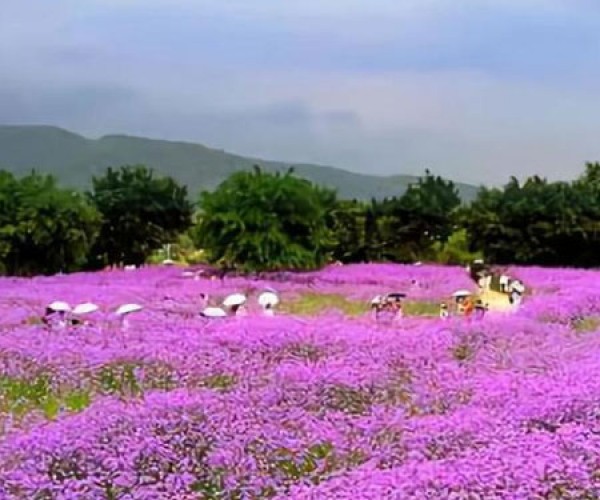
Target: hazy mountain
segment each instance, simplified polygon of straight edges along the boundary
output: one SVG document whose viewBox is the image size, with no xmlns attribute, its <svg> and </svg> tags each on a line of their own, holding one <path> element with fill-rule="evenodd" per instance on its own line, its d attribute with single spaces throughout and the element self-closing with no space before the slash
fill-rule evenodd
<svg viewBox="0 0 600 500">
<path fill-rule="evenodd" d="M 90 185 L 91 176 L 102 173 L 108 166 L 118 167 L 127 164 L 145 164 L 158 172 L 168 174 L 187 185 L 193 197 L 201 190 L 214 188 L 234 171 L 249 169 L 257 163 L 267 171 L 286 170 L 292 165 L 297 174 L 319 184 L 336 188 L 341 197 L 363 199 L 401 195 L 409 184 L 416 181 L 416 177 L 403 175 L 385 177 L 360 174 L 333 167 L 305 164 L 294 164 L 256 159 L 244 157 L 192 143 L 166 141 L 119 135 L 111 135 L 93 140 L 59 128 L 43 126 L 0 126 L 0 167 L 19 174 L 27 173 L 34 168 L 41 172 L 54 174 L 63 184 L 76 187 L 86 187 Z M 475 195 L 478 189 L 473 185 L 456 184 L 464 200 L 471 200 Z"/>
</svg>

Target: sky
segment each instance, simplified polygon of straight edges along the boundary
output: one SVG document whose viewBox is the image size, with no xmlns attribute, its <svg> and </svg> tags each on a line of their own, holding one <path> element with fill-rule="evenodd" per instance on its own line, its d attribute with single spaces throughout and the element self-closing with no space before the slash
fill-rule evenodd
<svg viewBox="0 0 600 500">
<path fill-rule="evenodd" d="M 594 0 L 319 0 L 1 0 L 0 5 L 0 124 L 54 124 L 93 138 L 116 133 L 195 142 L 241 154 L 268 159 L 331 165 L 370 174 L 421 174 L 426 168 L 458 181 L 497 184 L 535 174 L 554 179 L 570 179 L 582 173 L 586 161 L 600 161 L 600 1 Z"/>
</svg>

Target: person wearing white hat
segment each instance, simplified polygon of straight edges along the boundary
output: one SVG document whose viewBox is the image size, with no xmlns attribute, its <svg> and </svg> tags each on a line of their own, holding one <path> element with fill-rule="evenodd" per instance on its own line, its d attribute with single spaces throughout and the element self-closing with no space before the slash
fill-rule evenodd
<svg viewBox="0 0 600 500">
<path fill-rule="evenodd" d="M 68 303 L 61 301 L 55 301 L 50 304 L 46 307 L 44 316 L 43 316 L 42 320 L 45 325 L 49 327 L 55 326 L 62 327 L 66 326 L 67 322 L 67 314 L 72 310 Z"/>
<path fill-rule="evenodd" d="M 85 325 L 89 325 L 89 321 L 83 319 L 83 316 L 93 313 L 98 311 L 99 307 L 95 304 L 89 302 L 80 304 L 79 304 L 72 309 L 71 313 L 72 317 L 70 319 L 69 323 L 73 326 Z"/>
<path fill-rule="evenodd" d="M 236 316 L 243 316 L 247 315 L 247 311 L 244 305 L 247 299 L 245 295 L 240 293 L 235 293 L 227 296 L 223 302 L 223 306 L 229 309 L 230 314 Z"/>
<path fill-rule="evenodd" d="M 121 322 L 121 326 L 124 330 L 128 329 L 129 325 L 128 318 L 127 318 L 130 314 L 141 311 L 144 308 L 140 305 L 136 304 L 125 304 L 121 306 L 116 310 L 116 315 L 120 317 Z"/>
<path fill-rule="evenodd" d="M 383 301 L 383 297 L 380 295 L 376 295 L 371 301 L 371 312 L 373 319 L 378 320 L 381 312 L 382 311 Z"/>
<path fill-rule="evenodd" d="M 279 303 L 279 298 L 277 294 L 273 291 L 269 290 L 262 293 L 258 298 L 258 302 L 263 310 L 263 315 L 271 317 L 275 315 L 274 311 L 274 307 Z"/>
</svg>

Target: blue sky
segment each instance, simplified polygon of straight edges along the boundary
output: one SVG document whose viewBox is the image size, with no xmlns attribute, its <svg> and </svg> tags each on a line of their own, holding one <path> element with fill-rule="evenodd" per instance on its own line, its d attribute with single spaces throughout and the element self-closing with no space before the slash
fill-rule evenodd
<svg viewBox="0 0 600 500">
<path fill-rule="evenodd" d="M 600 160 L 600 94 L 597 89 L 600 73 L 600 2 L 588 0 L 362 0 L 306 0 L 302 2 L 266 0 L 3 0 L 0 5 L 0 123 L 53 123 L 93 137 L 108 133 L 125 133 L 199 142 L 234 152 L 272 159 L 330 164 L 357 171 L 385 174 L 422 172 L 426 168 L 460 181 L 497 183 L 535 173 L 554 178 L 568 178 L 579 174 L 585 161 Z"/>
</svg>

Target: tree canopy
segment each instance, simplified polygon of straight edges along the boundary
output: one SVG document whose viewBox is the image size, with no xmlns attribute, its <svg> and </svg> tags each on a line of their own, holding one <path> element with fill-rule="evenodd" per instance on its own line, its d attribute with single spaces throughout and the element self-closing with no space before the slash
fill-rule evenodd
<svg viewBox="0 0 600 500">
<path fill-rule="evenodd" d="M 103 176 L 93 178 L 93 189 L 89 196 L 103 218 L 99 237 L 93 251 L 95 263 L 99 265 L 122 263 L 139 265 L 144 263 L 151 253 L 175 238 L 181 232 L 190 227 L 192 223 L 193 207 L 188 198 L 187 189 L 169 177 L 155 176 L 153 171 L 142 165 L 124 166 L 117 170 L 109 168 Z"/>
<path fill-rule="evenodd" d="M 521 183 L 514 178 L 501 189 L 483 189 L 463 217 L 463 223 L 468 232 L 471 247 L 483 250 L 487 258 L 493 262 L 504 264 L 514 263 L 559 266 L 600 266 L 600 166 L 596 164 L 587 164 L 585 173 L 574 182 L 549 182 L 545 179 L 533 177 Z"/>
<path fill-rule="evenodd" d="M 256 167 L 253 171 L 235 173 L 225 181 L 213 192 L 204 192 L 201 196 L 200 206 L 201 212 L 200 222 L 197 232 L 197 241 L 208 253 L 210 261 L 225 266 L 236 266 L 245 271 L 259 271 L 289 269 L 313 269 L 326 262 L 330 241 L 330 230 L 328 223 L 336 201 L 334 192 L 317 187 L 305 180 L 295 177 L 292 172 L 268 174 Z"/>
<path fill-rule="evenodd" d="M 21 178 L 0 170 L 0 273 L 18 275 L 46 274 L 96 268 L 109 264 L 140 264 L 165 257 L 156 253 L 165 243 L 174 243 L 177 252 L 215 263 L 227 270 L 236 267 L 243 272 L 291 269 L 314 269 L 334 259 L 347 263 L 373 261 L 412 262 L 419 260 L 458 264 L 483 256 L 489 263 L 600 267 L 600 163 L 589 163 L 580 177 L 571 182 L 554 182 L 535 176 L 521 182 L 514 178 L 501 188 L 482 188 L 474 202 L 462 206 L 454 183 L 427 172 L 401 196 L 377 201 L 340 200 L 334 191 L 322 188 L 295 176 L 293 171 L 273 174 L 256 169 L 233 174 L 213 192 L 203 192 L 196 213 L 185 188 L 169 177 L 157 176 L 152 170 L 139 165 L 110 169 L 93 180 L 93 189 L 87 195 L 59 187 L 53 177 L 33 172 Z"/>
<path fill-rule="evenodd" d="M 6 172 L 0 172 L 0 263 L 5 273 L 19 275 L 48 274 L 71 271 L 80 268 L 85 262 L 100 227 L 100 216 L 83 195 L 74 191 L 59 188 L 52 177 L 34 173 L 18 179 Z"/>
</svg>

